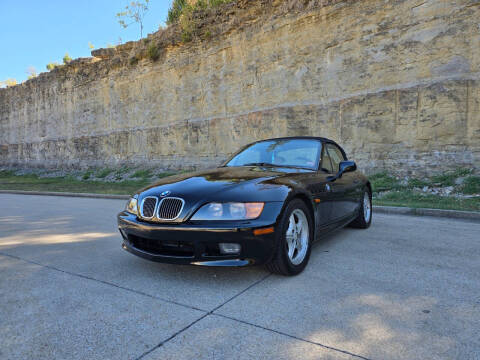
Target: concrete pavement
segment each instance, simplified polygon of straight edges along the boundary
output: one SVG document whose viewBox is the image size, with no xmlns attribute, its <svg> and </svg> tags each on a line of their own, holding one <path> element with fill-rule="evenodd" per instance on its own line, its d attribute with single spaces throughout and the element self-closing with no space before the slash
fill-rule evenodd
<svg viewBox="0 0 480 360">
<path fill-rule="evenodd" d="M 293 278 L 270 275 L 261 268 L 226 269 L 167 265 L 148 262 L 122 251 L 114 217 L 126 201 L 115 200 L 0 194 L 0 349 L 0 359 L 253 359 L 480 359 L 480 223 L 470 221 L 376 214 L 369 230 L 343 229 L 316 244 L 309 265 L 303 274 Z"/>
</svg>

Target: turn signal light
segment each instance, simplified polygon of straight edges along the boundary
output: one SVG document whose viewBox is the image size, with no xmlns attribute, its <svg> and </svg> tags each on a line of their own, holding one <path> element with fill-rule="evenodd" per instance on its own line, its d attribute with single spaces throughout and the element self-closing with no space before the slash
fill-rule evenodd
<svg viewBox="0 0 480 360">
<path fill-rule="evenodd" d="M 267 227 L 269 228 L 255 229 L 253 232 L 254 235 L 256 236 L 269 234 L 274 232 L 274 227 Z"/>
</svg>

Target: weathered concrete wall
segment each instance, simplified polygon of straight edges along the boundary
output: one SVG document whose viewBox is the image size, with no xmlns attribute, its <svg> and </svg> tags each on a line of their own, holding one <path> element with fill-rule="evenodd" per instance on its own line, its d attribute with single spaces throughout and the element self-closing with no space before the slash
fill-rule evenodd
<svg viewBox="0 0 480 360">
<path fill-rule="evenodd" d="M 460 166 L 480 167 L 480 2 L 476 0 L 364 0 L 360 1 L 342 1 L 279 15 L 274 5 L 270 14 L 209 40 L 169 46 L 157 63 L 144 58 L 136 66 L 112 60 L 88 60 L 9 89 L 0 90 L 0 164 L 38 166 L 79 166 L 127 163 L 141 163 L 166 167 L 209 166 L 217 164 L 241 145 L 262 138 L 291 135 L 315 135 L 329 137 L 343 145 L 351 158 L 367 171 L 394 169 L 400 173 L 442 171 Z"/>
</svg>

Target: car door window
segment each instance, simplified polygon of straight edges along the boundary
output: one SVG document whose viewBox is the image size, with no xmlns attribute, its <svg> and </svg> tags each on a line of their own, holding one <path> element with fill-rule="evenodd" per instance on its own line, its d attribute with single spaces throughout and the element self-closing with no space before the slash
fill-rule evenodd
<svg viewBox="0 0 480 360">
<path fill-rule="evenodd" d="M 325 147 L 324 148 L 321 164 L 320 168 L 326 170 L 330 173 L 333 173 L 333 169 L 330 157 Z"/>
<path fill-rule="evenodd" d="M 338 147 L 332 144 L 327 144 L 327 146 L 326 147 L 332 163 L 333 168 L 333 172 L 336 173 L 339 171 L 339 166 L 340 162 L 344 161 L 345 159 L 342 152 L 341 151 Z"/>
</svg>

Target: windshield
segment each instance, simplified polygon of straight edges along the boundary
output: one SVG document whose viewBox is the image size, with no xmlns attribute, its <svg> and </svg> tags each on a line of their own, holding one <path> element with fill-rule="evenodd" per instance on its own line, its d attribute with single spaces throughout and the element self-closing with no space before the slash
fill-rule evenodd
<svg viewBox="0 0 480 360">
<path fill-rule="evenodd" d="M 227 162 L 226 166 L 230 167 L 241 166 L 252 166 L 256 165 L 267 166 L 278 166 L 306 168 L 316 170 L 321 152 L 321 141 L 312 139 L 280 139 L 278 140 L 269 140 L 256 143 L 251 145 L 234 156 L 231 160 Z"/>
</svg>

